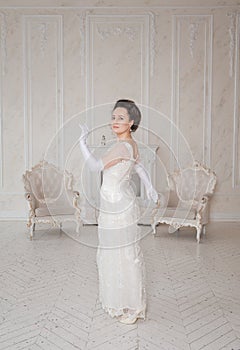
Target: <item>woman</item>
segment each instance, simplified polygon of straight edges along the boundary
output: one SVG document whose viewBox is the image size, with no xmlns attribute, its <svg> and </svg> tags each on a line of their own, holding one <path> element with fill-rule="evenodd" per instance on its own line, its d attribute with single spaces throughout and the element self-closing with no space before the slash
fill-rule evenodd
<svg viewBox="0 0 240 350">
<path fill-rule="evenodd" d="M 139 175 L 145 186 L 148 198 L 157 202 L 158 196 L 152 185 L 147 173 L 139 161 L 139 155 L 136 141 L 132 137 L 132 132 L 137 131 L 141 118 L 140 110 L 132 100 L 117 100 L 112 112 L 111 128 L 117 137 L 116 142 L 101 159 L 96 159 L 89 150 L 86 144 L 88 130 L 86 126 L 81 126 L 82 132 L 80 139 L 80 147 L 85 160 L 92 171 L 103 171 L 103 181 L 100 192 L 100 213 L 98 219 L 98 232 L 99 244 L 97 252 L 97 263 L 99 275 L 99 299 L 104 310 L 108 312 L 112 317 L 117 316 L 120 322 L 127 324 L 133 324 L 139 318 L 145 319 L 146 303 L 145 278 L 145 266 L 142 253 L 138 242 L 140 238 L 140 229 L 137 224 L 140 213 L 135 194 L 131 185 L 131 174 L 134 169 Z"/>
</svg>

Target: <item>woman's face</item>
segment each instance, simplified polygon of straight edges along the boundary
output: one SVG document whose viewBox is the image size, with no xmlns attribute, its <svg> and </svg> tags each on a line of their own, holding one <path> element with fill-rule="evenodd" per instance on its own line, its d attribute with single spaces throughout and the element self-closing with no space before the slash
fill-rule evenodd
<svg viewBox="0 0 240 350">
<path fill-rule="evenodd" d="M 130 128 L 133 124 L 133 120 L 129 121 L 129 116 L 127 111 L 128 110 L 123 107 L 117 107 L 113 112 L 112 114 L 111 127 L 114 132 L 118 135 L 126 132 L 130 132 Z"/>
</svg>

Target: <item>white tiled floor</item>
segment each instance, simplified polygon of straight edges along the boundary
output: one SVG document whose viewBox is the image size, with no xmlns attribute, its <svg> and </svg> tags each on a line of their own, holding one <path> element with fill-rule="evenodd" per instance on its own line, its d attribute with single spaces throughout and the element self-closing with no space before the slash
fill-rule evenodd
<svg viewBox="0 0 240 350">
<path fill-rule="evenodd" d="M 198 245 L 195 239 L 195 232 L 191 229 L 182 230 L 178 233 L 169 234 L 167 226 L 159 226 L 155 238 L 150 234 L 146 235 L 141 243 L 146 262 L 147 272 L 148 311 L 146 321 L 139 320 L 133 325 L 124 325 L 113 319 L 102 310 L 98 302 L 98 291 L 97 270 L 95 260 L 97 236 L 95 226 L 84 227 L 77 241 L 56 229 L 50 230 L 47 225 L 38 228 L 33 242 L 28 239 L 25 222 L 0 222 L 1 250 L 0 279 L 0 349 L 63 350 L 89 349 L 104 350 L 126 349 L 157 350 L 196 350 L 200 349 L 211 350 L 240 350 L 240 223 L 213 223 L 208 226 L 207 234 Z"/>
</svg>

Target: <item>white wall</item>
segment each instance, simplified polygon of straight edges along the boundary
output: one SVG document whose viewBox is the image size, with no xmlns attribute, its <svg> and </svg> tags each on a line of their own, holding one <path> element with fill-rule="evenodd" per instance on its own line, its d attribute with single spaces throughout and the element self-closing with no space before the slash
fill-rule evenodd
<svg viewBox="0 0 240 350">
<path fill-rule="evenodd" d="M 157 0 L 100 1 L 66 1 L 0 0 L 0 27 L 1 33 L 0 62 L 0 209 L 2 218 L 12 218 L 25 217 L 26 207 L 23 196 L 22 174 L 44 156 L 69 169 L 79 178 L 81 157 L 76 144 L 79 133 L 78 123 L 85 120 L 96 129 L 90 139 L 92 143 L 99 144 L 103 132 L 109 140 L 112 136 L 108 127 L 97 127 L 108 122 L 114 101 L 124 97 L 133 99 L 142 106 L 143 118 L 142 126 L 150 128 L 150 133 L 143 130 L 136 133 L 138 141 L 159 144 L 158 189 L 163 189 L 165 185 L 165 172 L 175 168 L 172 148 L 181 164 L 187 163 L 190 159 L 184 150 L 184 141 L 190 148 L 190 155 L 215 170 L 218 180 L 215 196 L 212 201 L 211 218 L 217 220 L 240 220 L 240 145 L 239 118 L 240 96 L 239 92 L 240 8 L 239 1 L 200 1 Z M 176 132 L 170 133 L 169 123 L 160 112 L 176 124 Z M 93 112 L 83 112 L 86 108 L 98 105 Z"/>
</svg>

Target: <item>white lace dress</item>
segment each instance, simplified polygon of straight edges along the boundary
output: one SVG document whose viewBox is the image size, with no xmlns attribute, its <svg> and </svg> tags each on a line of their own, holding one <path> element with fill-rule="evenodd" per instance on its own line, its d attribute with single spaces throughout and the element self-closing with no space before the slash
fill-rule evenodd
<svg viewBox="0 0 240 350">
<path fill-rule="evenodd" d="M 139 245 L 140 233 L 140 229 L 137 223 L 140 212 L 134 191 L 131 184 L 131 175 L 135 160 L 133 157 L 133 149 L 130 143 L 119 141 L 112 147 L 102 159 L 105 166 L 110 161 L 117 158 L 125 158 L 103 171 L 103 181 L 100 192 L 100 212 L 98 220 L 98 233 L 99 243 L 97 253 L 97 262 L 99 277 L 99 299 L 104 310 L 108 312 L 112 317 L 123 315 L 145 319 L 146 303 L 145 278 L 145 266 L 141 249 Z"/>
</svg>

